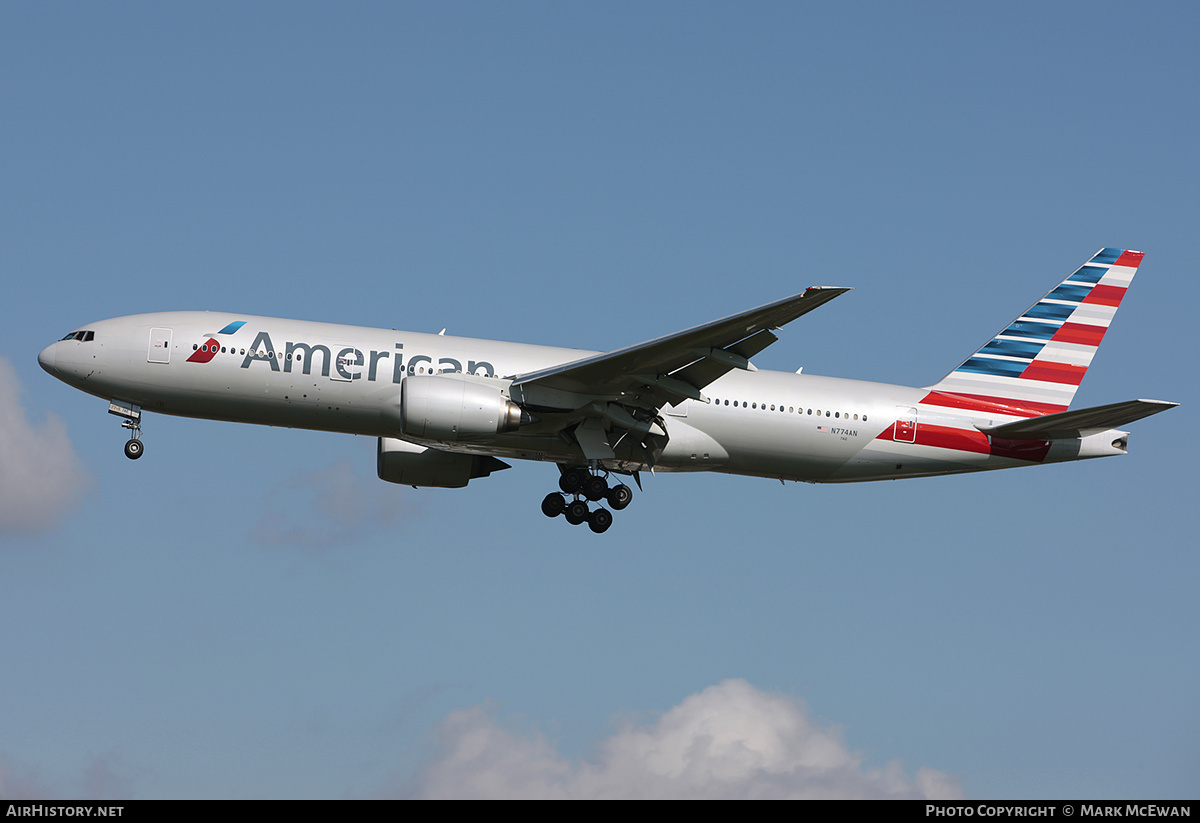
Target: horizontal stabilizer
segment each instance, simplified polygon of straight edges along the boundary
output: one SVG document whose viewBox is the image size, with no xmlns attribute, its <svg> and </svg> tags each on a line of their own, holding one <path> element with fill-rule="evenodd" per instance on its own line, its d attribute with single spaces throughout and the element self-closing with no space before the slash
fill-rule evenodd
<svg viewBox="0 0 1200 823">
<path fill-rule="evenodd" d="M 1174 402 L 1139 399 L 1135 400 L 1020 420 L 994 427 L 977 427 L 982 432 L 990 436 L 1019 440 L 1041 440 L 1074 439 L 1115 428 L 1177 406 Z"/>
</svg>

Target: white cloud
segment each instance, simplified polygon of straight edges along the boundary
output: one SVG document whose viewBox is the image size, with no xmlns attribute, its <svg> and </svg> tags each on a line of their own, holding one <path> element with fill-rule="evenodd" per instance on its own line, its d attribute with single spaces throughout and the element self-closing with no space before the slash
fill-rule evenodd
<svg viewBox="0 0 1200 823">
<path fill-rule="evenodd" d="M 27 419 L 20 401 L 21 388 L 16 373 L 7 359 L 0 357 L 0 533 L 6 534 L 44 530 L 53 525 L 61 514 L 75 504 L 86 483 L 86 477 L 61 420 L 50 414 L 40 427 L 34 427 Z"/>
<path fill-rule="evenodd" d="M 18 766 L 14 767 L 8 759 L 0 756 L 0 799 L 7 800 L 24 800 L 53 798 L 58 796 L 48 784 L 44 783 L 36 772 L 26 767 Z"/>
<path fill-rule="evenodd" d="M 80 775 L 59 785 L 44 781 L 39 770 L 20 764 L 14 765 L 11 759 L 0 755 L 0 800 L 28 800 L 68 798 L 98 800 L 127 798 L 131 796 L 132 780 L 119 774 L 114 767 L 120 757 L 111 752 L 104 755 L 90 756 Z"/>
<path fill-rule="evenodd" d="M 878 769 L 865 766 L 862 757 L 850 751 L 835 730 L 818 728 L 795 699 L 758 690 L 743 680 L 731 679 L 689 697 L 650 725 L 627 724 L 600 745 L 594 759 L 575 765 L 562 756 L 539 734 L 517 735 L 502 728 L 479 706 L 449 715 L 439 729 L 440 755 L 421 772 L 408 793 L 417 797 L 454 798 L 961 798 L 959 782 L 943 772 L 922 767 L 911 780 L 896 761 Z"/>
</svg>

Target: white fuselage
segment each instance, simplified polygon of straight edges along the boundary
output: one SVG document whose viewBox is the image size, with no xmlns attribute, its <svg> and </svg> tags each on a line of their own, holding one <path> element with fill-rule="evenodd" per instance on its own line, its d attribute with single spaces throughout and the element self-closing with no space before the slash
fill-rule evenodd
<svg viewBox="0 0 1200 823">
<path fill-rule="evenodd" d="M 164 414 L 402 439 L 401 383 L 411 376 L 461 373 L 495 381 L 501 392 L 512 377 L 595 355 L 583 350 L 211 312 L 169 312 L 104 320 L 87 326 L 90 340 L 64 339 L 48 347 L 38 359 L 49 373 L 85 392 Z M 977 429 L 1020 418 L 1003 408 L 964 410 L 933 402 L 930 390 L 785 372 L 734 370 L 704 388 L 709 403 L 689 399 L 663 409 L 662 421 L 670 439 L 653 467 L 660 471 L 709 471 L 813 482 L 842 482 L 963 472 L 1124 453 L 1114 431 L 1070 441 L 994 443 Z M 586 462 L 579 445 L 535 427 L 468 442 L 418 441 L 425 445 L 450 451 L 582 465 Z M 612 467 L 633 470 L 648 467 L 624 459 Z"/>
</svg>

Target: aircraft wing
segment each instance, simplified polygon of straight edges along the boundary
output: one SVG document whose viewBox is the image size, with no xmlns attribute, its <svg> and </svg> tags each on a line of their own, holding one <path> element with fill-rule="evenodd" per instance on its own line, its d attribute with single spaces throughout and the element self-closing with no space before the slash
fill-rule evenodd
<svg viewBox="0 0 1200 823">
<path fill-rule="evenodd" d="M 655 408 L 687 398 L 706 401 L 700 390 L 733 368 L 754 369 L 747 360 L 778 339 L 771 331 L 813 310 L 850 289 L 842 287 L 810 287 L 802 293 L 731 316 L 632 346 L 514 377 L 513 386 L 529 395 L 543 389 L 556 393 L 611 398 Z"/>
<path fill-rule="evenodd" d="M 976 427 L 986 435 L 1017 440 L 1040 440 L 1073 439 L 1097 432 L 1106 431 L 1175 407 L 1178 403 L 1156 400 L 1133 400 L 1124 402 L 1046 415 L 1017 421 L 992 427 Z"/>
</svg>

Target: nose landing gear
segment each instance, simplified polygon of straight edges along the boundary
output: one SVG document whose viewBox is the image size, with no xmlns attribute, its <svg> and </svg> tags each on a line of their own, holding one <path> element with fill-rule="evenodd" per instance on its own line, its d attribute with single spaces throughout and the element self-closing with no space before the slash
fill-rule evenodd
<svg viewBox="0 0 1200 823">
<path fill-rule="evenodd" d="M 552 492 L 543 499 L 541 506 L 542 512 L 548 517 L 553 518 L 563 514 L 568 523 L 578 525 L 587 522 L 591 530 L 597 534 L 605 532 L 613 523 L 613 514 L 602 506 L 590 511 L 588 502 L 606 501 L 611 508 L 618 511 L 627 507 L 632 499 L 632 490 L 624 484 L 609 487 L 606 474 L 600 474 L 598 469 L 590 471 L 579 467 L 568 467 L 563 469 L 559 481 L 560 492 Z M 568 494 L 574 499 L 568 500 Z"/>
<path fill-rule="evenodd" d="M 110 400 L 109 413 L 124 418 L 122 422 L 123 427 L 130 430 L 130 438 L 123 449 L 127 458 L 135 460 L 141 457 L 144 452 L 144 446 L 140 440 L 140 426 L 141 410 L 139 406 L 116 400 Z"/>
</svg>

